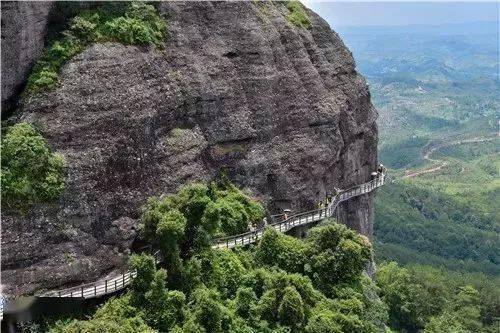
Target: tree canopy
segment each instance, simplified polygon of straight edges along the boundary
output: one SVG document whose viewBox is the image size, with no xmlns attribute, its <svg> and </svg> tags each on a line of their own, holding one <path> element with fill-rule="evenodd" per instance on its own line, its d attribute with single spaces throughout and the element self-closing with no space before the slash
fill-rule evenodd
<svg viewBox="0 0 500 333">
<path fill-rule="evenodd" d="M 22 122 L 14 125 L 6 130 L 6 134 L 2 137 L 1 148 L 2 161 L 0 175 L 2 187 L 2 201 L 4 207 L 19 208 L 25 209 L 34 202 L 44 202 L 57 199 L 65 187 L 64 157 L 57 153 L 52 153 L 46 141 L 35 129 L 30 123 Z"/>
</svg>

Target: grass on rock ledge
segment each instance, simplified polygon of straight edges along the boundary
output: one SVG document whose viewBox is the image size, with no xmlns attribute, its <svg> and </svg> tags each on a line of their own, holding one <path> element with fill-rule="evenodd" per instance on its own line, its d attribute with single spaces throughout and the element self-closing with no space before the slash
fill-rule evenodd
<svg viewBox="0 0 500 333">
<path fill-rule="evenodd" d="M 97 42 L 107 42 L 111 41 L 118 42 L 128 45 L 132 44 L 143 45 L 154 45 L 162 49 L 167 27 L 165 20 L 159 16 L 154 6 L 138 2 L 132 2 L 123 7 L 101 5 L 96 9 L 86 10 L 71 19 L 68 29 L 62 33 L 63 37 L 59 40 L 53 42 L 49 48 L 45 50 L 41 57 L 36 63 L 27 83 L 27 93 L 34 93 L 53 88 L 57 85 L 59 71 L 69 60 L 84 50 L 87 45 Z"/>
<path fill-rule="evenodd" d="M 312 26 L 309 18 L 303 5 L 298 1 L 289 1 L 286 6 L 290 13 L 286 17 L 289 22 L 298 27 L 308 29 Z"/>
</svg>

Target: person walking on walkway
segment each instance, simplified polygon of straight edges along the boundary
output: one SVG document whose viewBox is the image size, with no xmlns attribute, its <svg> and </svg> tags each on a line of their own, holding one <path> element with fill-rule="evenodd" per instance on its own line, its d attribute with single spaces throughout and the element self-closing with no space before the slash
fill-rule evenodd
<svg viewBox="0 0 500 333">
<path fill-rule="evenodd" d="M 289 209 L 284 209 L 283 212 L 284 210 L 283 217 L 284 215 L 284 220 L 287 220 L 288 218 L 288 214 L 292 211 Z"/>
<path fill-rule="evenodd" d="M 382 164 L 379 164 L 378 168 L 377 170 L 378 174 L 382 174 L 384 172 L 385 168 Z"/>
<path fill-rule="evenodd" d="M 321 218 L 323 211 L 324 205 L 323 201 L 319 201 L 318 204 L 318 208 L 320 216 Z"/>
</svg>

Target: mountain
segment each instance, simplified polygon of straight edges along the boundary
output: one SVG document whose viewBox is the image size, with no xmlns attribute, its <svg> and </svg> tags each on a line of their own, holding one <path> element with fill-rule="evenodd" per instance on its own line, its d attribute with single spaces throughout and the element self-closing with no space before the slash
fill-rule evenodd
<svg viewBox="0 0 500 333">
<path fill-rule="evenodd" d="M 35 65 L 15 115 L 9 119 L 10 123 L 25 122 L 33 125 L 46 140 L 51 150 L 63 156 L 67 175 L 66 185 L 59 198 L 51 203 L 36 202 L 24 212 L 2 209 L 2 280 L 8 293 L 19 294 L 91 281 L 123 267 L 134 243 L 142 207 L 149 197 L 175 192 L 182 183 L 208 181 L 224 174 L 239 186 L 252 193 L 274 214 L 288 208 L 296 212 L 313 209 L 334 187 L 345 188 L 366 182 L 377 165 L 377 118 L 365 80 L 355 71 L 353 58 L 341 40 L 318 15 L 299 7 L 290 7 L 285 3 L 241 2 L 160 2 L 155 9 L 166 22 L 168 32 L 162 40 L 162 25 L 151 12 L 150 17 L 132 10 L 125 16 L 117 16 L 120 8 L 105 9 L 84 3 L 52 8 L 59 14 L 83 11 L 81 16 L 67 24 L 65 34 L 56 31 L 61 25 L 49 26 L 46 35 L 39 33 L 31 37 L 48 40 L 46 51 Z M 341 213 L 353 228 L 371 238 L 373 213 L 372 197 L 368 195 L 345 204 Z M 131 17 L 153 34 L 138 35 L 137 42 L 151 40 L 150 46 L 130 45 L 129 36 L 120 33 Z M 13 34 L 2 40 L 4 45 L 20 44 L 11 57 L 22 59 L 23 41 Z M 14 7 L 6 7 L 8 16 L 35 13 Z M 1 76 L 9 76 L 14 67 L 5 66 Z M 123 43 L 108 41 L 107 33 Z M 97 12 L 83 12 L 89 7 Z"/>
</svg>

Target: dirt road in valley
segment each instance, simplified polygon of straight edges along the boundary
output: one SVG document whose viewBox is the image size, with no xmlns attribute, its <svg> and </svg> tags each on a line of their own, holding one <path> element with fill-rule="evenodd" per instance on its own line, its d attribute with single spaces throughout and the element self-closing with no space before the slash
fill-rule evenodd
<svg viewBox="0 0 500 333">
<path fill-rule="evenodd" d="M 422 151 L 422 158 L 434 164 L 430 167 L 410 172 L 405 173 L 402 177 L 404 179 L 409 178 L 413 178 L 419 176 L 423 174 L 432 173 L 440 170 L 445 167 L 449 162 L 437 159 L 430 158 L 433 153 L 442 148 L 456 145 L 472 143 L 477 143 L 482 142 L 491 141 L 495 140 L 498 136 L 496 133 L 495 136 L 489 137 L 479 137 L 467 139 L 453 141 L 444 143 L 431 147 L 425 146 Z"/>
</svg>

